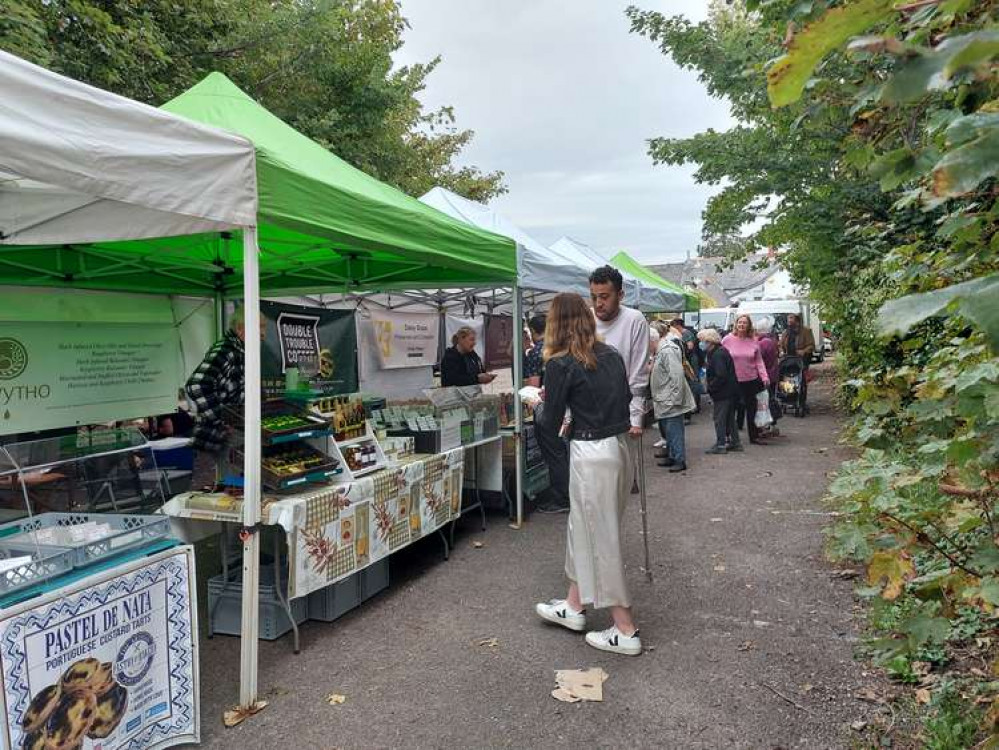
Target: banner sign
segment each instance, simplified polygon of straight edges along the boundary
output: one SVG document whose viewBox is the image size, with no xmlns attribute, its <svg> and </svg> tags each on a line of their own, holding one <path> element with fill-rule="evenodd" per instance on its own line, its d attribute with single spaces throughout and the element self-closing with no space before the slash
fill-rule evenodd
<svg viewBox="0 0 999 750">
<path fill-rule="evenodd" d="M 405 368 L 437 364 L 440 328 L 440 316 L 433 313 L 406 313 L 377 311 L 371 313 L 371 320 L 374 327 L 382 369 Z"/>
<path fill-rule="evenodd" d="M 196 618 L 191 602 L 195 581 L 193 547 L 179 547 L 114 568 L 3 611 L 0 621 L 0 664 L 2 668 L 5 717 L 2 746 L 5 750 L 26 747 L 77 747 L 92 750 L 150 750 L 186 743 L 197 743 L 200 738 Z"/>
<path fill-rule="evenodd" d="M 521 338 L 520 332 L 514 332 L 513 317 L 502 315 L 486 315 L 485 320 L 485 349 L 484 366 L 488 371 L 512 367 L 513 361 L 513 352 L 515 333 L 518 346 Z"/>
<path fill-rule="evenodd" d="M 145 417 L 173 412 L 177 409 L 178 390 L 183 384 L 179 336 L 176 328 L 170 323 L 124 324 L 120 323 L 0 322 L 0 435 Z"/>
<path fill-rule="evenodd" d="M 290 367 L 298 367 L 301 381 L 308 381 L 312 388 L 328 394 L 352 393 L 358 391 L 357 360 L 357 345 L 354 310 L 331 310 L 261 301 L 261 314 L 267 327 L 261 353 L 262 383 L 265 397 L 280 397 L 285 391 L 285 372 Z"/>
</svg>

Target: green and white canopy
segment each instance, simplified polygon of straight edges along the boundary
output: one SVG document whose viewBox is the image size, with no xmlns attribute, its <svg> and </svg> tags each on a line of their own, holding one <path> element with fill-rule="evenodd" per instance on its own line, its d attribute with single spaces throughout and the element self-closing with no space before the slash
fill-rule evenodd
<svg viewBox="0 0 999 750">
<path fill-rule="evenodd" d="M 251 142 L 256 153 L 257 222 L 260 252 L 260 291 L 263 296 L 395 288 L 440 288 L 511 283 L 517 278 L 515 242 L 458 222 L 356 169 L 272 115 L 221 74 L 215 73 L 164 106 L 160 117 L 176 123 L 176 115 L 214 128 L 189 123 L 192 130 L 216 133 L 239 143 Z M 120 242 L 81 242 L 79 235 L 54 247 L 59 237 L 4 228 L 6 198 L 11 192 L 31 190 L 33 185 L 15 173 L 0 188 L 0 242 L 19 246 L 0 249 L 0 284 L 40 285 L 199 295 L 216 293 L 239 295 L 242 289 L 241 241 L 224 230 L 191 235 L 162 226 L 159 238 Z M 195 168 L 201 155 L 195 148 L 164 154 L 163 162 L 195 172 L 187 182 L 185 207 L 170 210 L 194 210 L 213 187 L 224 187 L 224 172 Z M 0 96 L 0 108 L 19 109 L 18 99 Z M 108 221 L 125 221 L 125 212 L 110 213 Z M 96 166 L 110 169 L 116 162 L 109 158 Z M 205 229 L 235 225 L 205 222 Z M 154 183 L 160 171 L 151 170 L 148 182 Z M 0 95 L 6 79 L 0 71 Z"/>
<path fill-rule="evenodd" d="M 666 291 L 682 296 L 682 309 L 674 309 L 673 312 L 694 311 L 700 309 L 700 297 L 696 292 L 685 289 L 663 278 L 648 269 L 625 252 L 621 250 L 609 260 L 614 266 L 647 284 Z"/>
</svg>

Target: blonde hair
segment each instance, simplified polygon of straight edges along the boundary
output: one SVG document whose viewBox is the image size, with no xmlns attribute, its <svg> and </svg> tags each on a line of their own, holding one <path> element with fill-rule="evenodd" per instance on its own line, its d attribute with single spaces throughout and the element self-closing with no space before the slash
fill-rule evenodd
<svg viewBox="0 0 999 750">
<path fill-rule="evenodd" d="M 587 369 L 594 370 L 597 363 L 594 348 L 597 339 L 594 315 L 580 295 L 572 293 L 560 293 L 553 298 L 547 318 L 544 357 L 546 362 L 556 357 L 569 356 L 576 360 Z"/>
<path fill-rule="evenodd" d="M 733 328 L 733 334 L 740 338 L 754 338 L 754 328 L 752 319 L 749 314 L 741 314 L 736 317 Z M 747 320 L 748 324 L 746 335 L 742 337 L 738 332 L 738 322 L 744 318 Z"/>
<path fill-rule="evenodd" d="M 451 341 L 453 346 L 457 346 L 458 342 L 470 335 L 475 335 L 475 330 L 469 326 L 462 326 L 452 335 Z"/>
</svg>

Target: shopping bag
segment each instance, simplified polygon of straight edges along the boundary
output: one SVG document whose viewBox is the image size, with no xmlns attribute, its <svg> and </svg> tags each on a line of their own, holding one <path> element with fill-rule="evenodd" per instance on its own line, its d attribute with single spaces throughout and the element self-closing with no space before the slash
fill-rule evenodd
<svg viewBox="0 0 999 750">
<path fill-rule="evenodd" d="M 769 410 L 769 391 L 765 389 L 758 393 L 756 397 L 757 401 L 757 407 L 754 422 L 757 428 L 764 428 L 772 424 L 774 420 Z"/>
</svg>

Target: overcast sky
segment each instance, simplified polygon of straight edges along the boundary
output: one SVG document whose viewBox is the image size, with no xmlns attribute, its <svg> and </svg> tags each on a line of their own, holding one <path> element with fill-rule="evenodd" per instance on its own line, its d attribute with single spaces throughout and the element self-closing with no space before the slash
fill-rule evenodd
<svg viewBox="0 0 999 750">
<path fill-rule="evenodd" d="M 732 124 L 726 104 L 710 98 L 692 73 L 681 71 L 647 39 L 630 33 L 624 10 L 630 3 L 616 0 L 401 0 L 411 26 L 397 62 L 427 61 L 439 53 L 443 58 L 422 98 L 427 108 L 454 105 L 459 126 L 477 131 L 463 160 L 488 170 L 504 170 L 509 191 L 492 204 L 547 246 L 566 233 L 608 256 L 623 248 L 646 263 L 681 259 L 699 243 L 703 205 L 712 190 L 695 184 L 688 168 L 654 166 L 647 154 L 647 138 L 659 136 L 686 136 L 711 127 L 724 130 Z M 707 0 L 631 0 L 641 7 L 703 19 Z"/>
</svg>

